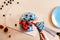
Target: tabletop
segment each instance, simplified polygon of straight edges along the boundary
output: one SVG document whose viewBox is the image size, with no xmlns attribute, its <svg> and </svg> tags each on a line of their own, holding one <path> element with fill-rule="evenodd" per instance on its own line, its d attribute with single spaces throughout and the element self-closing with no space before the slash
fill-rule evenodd
<svg viewBox="0 0 60 40">
<path fill-rule="evenodd" d="M 35 37 L 30 36 L 23 33 L 22 32 L 16 31 L 19 30 L 19 27 L 18 27 L 17 28 L 15 27 L 15 24 L 17 24 L 17 26 L 18 26 L 18 22 L 21 15 L 26 12 L 34 12 L 38 16 L 38 20 L 37 21 L 41 22 L 41 21 L 44 21 L 45 22 L 45 26 L 52 29 L 53 30 L 57 32 L 60 32 L 60 29 L 56 28 L 52 23 L 51 21 L 51 14 L 52 14 L 52 11 L 56 6 L 60 6 L 60 0 L 12 0 L 12 2 L 9 3 L 9 1 L 11 1 L 11 0 L 0 0 L 0 24 L 4 25 L 4 28 L 3 29 L 0 29 L 0 40 L 39 40 L 39 37 L 38 34 Z M 46 37 L 46 35 L 49 40 L 59 40 L 59 37 L 58 36 L 55 36 L 55 37 L 51 36 L 50 34 L 45 31 L 44 32 Z M 6 27 L 6 25 L 8 26 L 8 33 L 6 33 L 4 32 L 4 29 Z M 10 27 L 12 27 L 11 29 Z M 16 28 L 17 30 L 15 30 Z M 19 15 L 17 16 L 17 15 Z M 7 16 L 5 17 L 5 16 Z M 13 29 L 13 28 L 15 28 Z M 10 38 L 10 37 L 12 37 Z"/>
</svg>

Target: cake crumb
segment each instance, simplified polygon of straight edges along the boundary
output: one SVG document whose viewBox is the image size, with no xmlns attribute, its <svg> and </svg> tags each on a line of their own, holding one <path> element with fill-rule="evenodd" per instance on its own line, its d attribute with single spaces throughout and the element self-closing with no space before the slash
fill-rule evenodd
<svg viewBox="0 0 60 40">
<path fill-rule="evenodd" d="M 7 36 L 10 38 L 11 38 L 11 35 Z"/>
<path fill-rule="evenodd" d="M 2 25 L 0 25 L 0 29 L 3 29 L 5 27 Z"/>
<path fill-rule="evenodd" d="M 8 28 L 6 26 L 4 29 L 4 32 L 8 32 Z"/>
</svg>

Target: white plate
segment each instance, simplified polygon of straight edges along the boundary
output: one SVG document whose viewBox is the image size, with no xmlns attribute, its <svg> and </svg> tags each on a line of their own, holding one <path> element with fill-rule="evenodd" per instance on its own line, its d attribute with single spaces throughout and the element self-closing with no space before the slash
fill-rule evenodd
<svg viewBox="0 0 60 40">
<path fill-rule="evenodd" d="M 60 28 L 60 6 L 59 6 L 55 8 L 52 14 L 52 21 L 54 25 L 58 28 Z"/>
</svg>

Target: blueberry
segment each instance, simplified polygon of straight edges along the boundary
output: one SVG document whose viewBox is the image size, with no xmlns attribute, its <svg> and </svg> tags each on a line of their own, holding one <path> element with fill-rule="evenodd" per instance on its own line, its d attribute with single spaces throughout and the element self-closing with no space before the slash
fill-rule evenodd
<svg viewBox="0 0 60 40">
<path fill-rule="evenodd" d="M 30 26 L 32 26 L 31 24 Z"/>
<path fill-rule="evenodd" d="M 27 20 L 30 21 L 30 19 Z"/>
<path fill-rule="evenodd" d="M 24 20 L 26 19 L 24 18 L 23 18 Z"/>
<path fill-rule="evenodd" d="M 29 16 L 32 17 L 32 15 Z"/>
<path fill-rule="evenodd" d="M 30 18 L 30 20 L 34 20 L 32 19 Z"/>
<path fill-rule="evenodd" d="M 28 26 L 28 32 L 29 32 L 33 31 L 33 27 L 32 26 Z"/>
<path fill-rule="evenodd" d="M 29 27 L 28 28 L 29 30 Z"/>
<path fill-rule="evenodd" d="M 29 15 L 24 15 L 27 16 Z"/>
<path fill-rule="evenodd" d="M 29 15 L 25 15 L 26 19 L 28 16 Z"/>
</svg>

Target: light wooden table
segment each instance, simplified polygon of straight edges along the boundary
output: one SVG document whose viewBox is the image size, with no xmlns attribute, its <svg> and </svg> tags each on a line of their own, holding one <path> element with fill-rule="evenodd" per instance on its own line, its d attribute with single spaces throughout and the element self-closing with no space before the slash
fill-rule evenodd
<svg viewBox="0 0 60 40">
<path fill-rule="evenodd" d="M 12 4 L 10 4 L 7 6 L 5 4 L 2 3 L 6 0 L 0 0 L 0 7 L 1 7 L 1 5 L 4 5 L 4 6 L 2 10 L 0 10 L 0 24 L 3 24 L 6 27 L 5 24 L 14 28 L 14 25 L 16 23 L 18 24 L 17 22 L 18 22 L 19 18 L 21 15 L 22 14 L 26 12 L 34 12 L 40 18 L 37 21 L 41 22 L 40 21 L 44 21 L 46 26 L 46 27 L 50 28 L 58 32 L 60 32 L 60 29 L 55 28 L 55 26 L 53 26 L 50 19 L 50 16 L 51 16 L 52 11 L 56 6 L 60 6 L 60 0 L 16 0 Z M 0 30 L 0 40 L 39 40 L 39 36 L 32 37 L 27 35 L 20 32 L 18 32 L 10 28 L 9 28 L 9 32 L 8 33 L 4 33 L 3 29 L 2 30 Z M 58 36 L 53 37 L 50 34 L 44 31 L 45 35 L 48 37 L 49 40 L 59 40 Z M 6 15 L 6 21 L 5 18 L 2 16 L 4 14 Z M 11 34 L 11 38 L 8 38 L 8 35 L 10 35 Z M 9 16 L 9 15 L 13 15 L 13 16 Z M 16 3 L 19 2 L 19 4 Z M 16 28 L 16 29 L 19 29 L 19 28 Z M 18 17 L 17 15 L 19 15 Z M 20 14 L 20 15 L 19 14 Z M 17 20 L 18 19 L 18 20 Z"/>
</svg>

